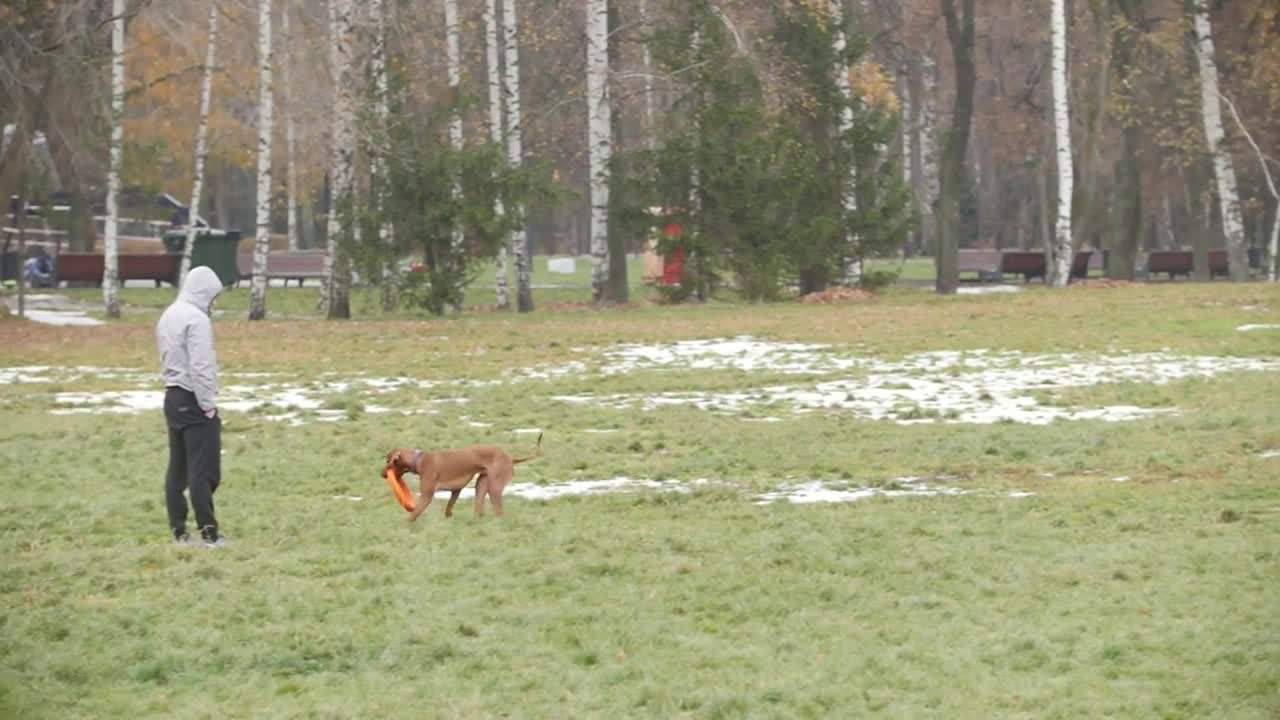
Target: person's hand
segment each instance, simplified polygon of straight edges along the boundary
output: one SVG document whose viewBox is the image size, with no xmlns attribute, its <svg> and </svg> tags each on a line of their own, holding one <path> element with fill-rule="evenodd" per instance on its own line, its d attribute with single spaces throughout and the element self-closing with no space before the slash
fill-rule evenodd
<svg viewBox="0 0 1280 720">
<path fill-rule="evenodd" d="M 216 407 L 209 410 L 204 413 L 207 418 L 212 419 L 216 417 L 217 413 Z"/>
</svg>

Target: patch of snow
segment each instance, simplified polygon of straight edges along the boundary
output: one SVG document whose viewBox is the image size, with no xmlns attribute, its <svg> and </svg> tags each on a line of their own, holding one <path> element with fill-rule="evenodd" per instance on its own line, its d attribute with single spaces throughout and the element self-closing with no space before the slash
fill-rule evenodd
<svg viewBox="0 0 1280 720">
<path fill-rule="evenodd" d="M 902 478 L 895 485 L 909 485 L 905 488 L 893 486 L 889 489 L 877 487 L 843 487 L 820 481 L 801 483 L 782 486 L 773 491 L 759 495 L 754 500 L 755 504 L 761 505 L 784 501 L 796 504 L 853 502 L 878 496 L 889 497 L 922 496 L 951 496 L 969 494 L 962 488 L 931 486 L 921 482 L 916 478 Z"/>
<path fill-rule="evenodd" d="M 25 311 L 25 316 L 28 320 L 39 323 L 56 326 L 97 326 L 104 325 L 103 321 L 90 317 L 83 311 L 65 311 L 32 309 Z"/>
<path fill-rule="evenodd" d="M 59 392 L 54 395 L 54 404 L 71 407 L 54 408 L 50 412 L 54 414 L 115 414 L 157 410 L 163 409 L 164 394 L 158 391 L 109 391 L 96 393 L 80 392 Z"/>
<path fill-rule="evenodd" d="M 1280 457 L 1280 449 L 1271 449 L 1273 450 L 1268 450 L 1258 453 L 1257 456 L 1262 459 L 1268 459 Z"/>
<path fill-rule="evenodd" d="M 1236 327 L 1236 330 L 1240 332 L 1249 332 L 1259 330 L 1275 330 L 1280 329 L 1280 324 L 1247 324 Z"/>
<path fill-rule="evenodd" d="M 1015 285 L 984 285 L 982 286 L 962 286 L 956 289 L 957 294 L 966 295 L 1009 294 L 1021 292 L 1022 288 Z"/>
<path fill-rule="evenodd" d="M 866 487 L 852 487 L 845 483 L 816 481 L 783 485 L 770 492 L 754 495 L 744 492 L 743 496 L 759 506 L 783 501 L 800 504 L 853 502 L 873 497 L 915 497 L 967 495 L 972 492 L 959 488 L 931 485 L 917 477 L 900 478 L 888 488 Z M 515 497 L 528 500 L 547 501 L 570 497 L 590 497 L 625 493 L 648 492 L 687 494 L 696 489 L 713 485 L 732 488 L 730 483 L 718 483 L 702 477 L 691 481 L 641 479 L 623 477 L 599 480 L 583 480 L 544 484 L 515 482 L 507 486 L 504 497 Z M 1034 493 L 1013 490 L 1005 496 L 1013 498 L 1031 497 Z M 474 499 L 474 487 L 463 488 L 460 499 Z M 436 493 L 436 498 L 447 498 L 451 491 L 441 490 Z"/>
<path fill-rule="evenodd" d="M 1159 384 L 1190 378 L 1209 378 L 1227 372 L 1280 371 L 1280 361 L 1249 358 L 1174 355 L 1169 353 L 1097 354 L 1032 354 L 980 350 L 925 352 L 890 361 L 868 358 L 845 358 L 817 353 L 791 365 L 770 363 L 770 369 L 803 367 L 806 372 L 838 372 L 841 367 L 862 370 L 862 377 L 800 385 L 778 385 L 726 392 L 663 392 L 650 394 L 564 395 L 553 397 L 560 402 L 623 409 L 638 407 L 649 410 L 672 406 L 690 406 L 723 413 L 740 413 L 754 407 L 781 404 L 799 413 L 823 410 L 849 411 L 862 418 L 909 424 L 941 422 L 985 424 L 1000 422 L 1046 424 L 1059 420 L 1126 421 L 1178 412 L 1172 408 L 1144 408 L 1123 405 L 1098 408 L 1072 409 L 1041 405 L 1033 393 L 1124 382 Z M 698 367 L 723 366 L 727 360 L 716 353 L 699 361 Z M 667 361 L 664 355 L 653 353 L 643 356 Z"/>
</svg>

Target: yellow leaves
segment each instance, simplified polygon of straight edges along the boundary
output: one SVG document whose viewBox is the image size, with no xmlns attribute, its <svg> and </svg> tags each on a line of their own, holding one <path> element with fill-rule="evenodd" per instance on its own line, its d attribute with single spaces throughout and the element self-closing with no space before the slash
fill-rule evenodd
<svg viewBox="0 0 1280 720">
<path fill-rule="evenodd" d="M 831 17 L 831 0 L 791 0 L 791 4 L 801 7 L 816 17 L 820 27 L 825 28 Z"/>
<path fill-rule="evenodd" d="M 889 115 L 897 114 L 900 110 L 900 101 L 897 95 L 893 77 L 883 66 L 871 61 L 863 61 L 849 67 L 849 78 L 854 91 L 872 108 Z"/>
</svg>

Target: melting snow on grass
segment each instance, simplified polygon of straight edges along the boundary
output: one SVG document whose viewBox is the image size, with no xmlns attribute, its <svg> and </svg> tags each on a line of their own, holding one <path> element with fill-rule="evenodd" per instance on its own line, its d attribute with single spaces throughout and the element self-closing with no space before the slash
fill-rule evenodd
<svg viewBox="0 0 1280 720">
<path fill-rule="evenodd" d="M 597 372 L 608 377 L 639 371 L 728 370 L 812 377 L 795 383 L 765 385 L 718 392 L 680 391 L 650 393 L 557 395 L 552 398 L 565 404 L 623 409 L 684 406 L 745 417 L 756 422 L 777 422 L 799 414 L 820 411 L 849 412 L 861 418 L 906 424 L 940 422 L 986 424 L 1000 422 L 1046 424 L 1059 420 L 1124 421 L 1175 413 L 1177 409 L 1115 405 L 1100 407 L 1062 407 L 1050 404 L 1059 390 L 1123 383 L 1159 384 L 1236 372 L 1276 372 L 1280 361 L 1251 358 L 1174 355 L 1167 352 L 1120 354 L 1035 354 L 987 350 L 921 352 L 894 361 L 847 353 L 827 345 L 762 341 L 748 336 L 657 345 L 626 344 L 602 351 Z M 267 373 L 226 373 L 220 406 L 229 411 L 251 413 L 262 419 L 299 425 L 309 421 L 337 421 L 357 414 L 430 414 L 438 404 L 466 404 L 467 397 L 424 398 L 425 390 L 486 387 L 505 381 L 439 381 L 327 373 L 315 382 L 287 382 Z M 0 368 L 0 383 L 72 383 L 82 380 L 111 381 L 139 389 L 96 392 L 56 392 L 54 414 L 107 414 L 160 410 L 163 397 L 156 374 L 117 368 L 28 366 Z M 536 368 L 515 372 L 506 382 L 590 375 L 587 364 L 574 361 L 553 372 Z M 401 394 L 412 403 L 386 401 L 391 394 Z M 465 418 L 482 428 L 483 422 Z"/>
<path fill-rule="evenodd" d="M 867 357 L 839 356 L 822 345 L 772 344 L 738 338 L 733 340 L 688 342 L 656 347 L 632 346 L 605 353 L 614 362 L 603 369 L 605 375 L 649 369 L 758 369 L 785 373 L 829 375 L 851 373 L 853 377 L 802 384 L 769 385 L 751 389 L 722 392 L 664 392 L 648 394 L 588 394 L 555 396 L 561 402 L 623 409 L 639 407 L 647 410 L 683 405 L 732 415 L 763 407 L 788 409 L 795 413 L 829 410 L 847 411 L 866 419 L 910 423 L 950 422 L 984 424 L 1002 422 L 1045 424 L 1058 420 L 1122 421 L 1178 412 L 1170 408 L 1146 408 L 1124 405 L 1090 408 L 1066 408 L 1041 404 L 1035 395 L 1066 389 L 1118 383 L 1162 384 L 1177 380 L 1214 377 L 1225 372 L 1280 371 L 1280 361 L 1243 358 L 1172 355 L 1168 353 L 1096 354 L 1033 354 L 979 350 L 925 352 L 890 361 Z"/>
<path fill-rule="evenodd" d="M 960 488 L 931 484 L 918 477 L 905 477 L 894 480 L 882 487 L 852 485 L 844 481 L 836 482 L 814 481 L 781 485 L 771 491 L 759 494 L 743 492 L 744 496 L 758 506 L 782 502 L 797 504 L 848 503 L 878 497 L 925 497 L 966 495 L 971 492 Z M 696 490 L 712 487 L 732 489 L 733 484 L 702 479 L 690 481 L 639 479 L 617 477 L 603 480 L 584 480 L 542 484 L 515 482 L 507 486 L 504 496 L 539 501 L 547 501 L 573 497 L 586 497 L 643 492 L 688 494 Z M 474 500 L 474 487 L 463 489 L 460 499 Z M 1007 492 L 1008 497 L 1022 498 L 1034 495 L 1024 491 Z M 448 498 L 450 491 L 440 490 L 435 498 Z M 359 496 L 338 495 L 334 499 L 355 499 Z"/>
</svg>

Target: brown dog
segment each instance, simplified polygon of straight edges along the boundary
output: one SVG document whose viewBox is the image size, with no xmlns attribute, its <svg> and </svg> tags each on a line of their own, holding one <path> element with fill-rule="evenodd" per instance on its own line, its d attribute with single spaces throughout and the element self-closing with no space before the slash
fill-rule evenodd
<svg viewBox="0 0 1280 720">
<path fill-rule="evenodd" d="M 414 522 L 430 505 L 438 488 L 449 490 L 451 495 L 446 508 L 446 517 L 451 517 L 454 506 L 461 492 L 473 478 L 477 479 L 475 494 L 475 511 L 477 516 L 483 516 L 485 496 L 492 500 L 495 513 L 499 517 L 503 515 L 502 493 L 513 477 L 514 465 L 542 456 L 540 432 L 533 455 L 514 459 L 509 453 L 495 446 L 479 445 L 427 452 L 419 450 L 395 449 L 388 453 L 383 473 L 394 468 L 398 475 L 409 472 L 418 474 L 421 482 L 420 497 L 408 520 Z"/>
</svg>

